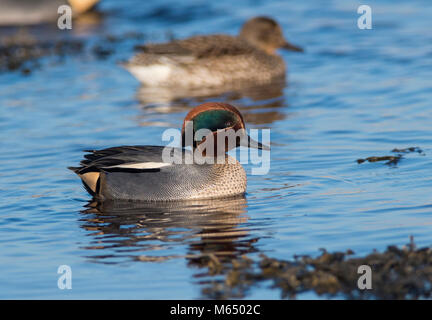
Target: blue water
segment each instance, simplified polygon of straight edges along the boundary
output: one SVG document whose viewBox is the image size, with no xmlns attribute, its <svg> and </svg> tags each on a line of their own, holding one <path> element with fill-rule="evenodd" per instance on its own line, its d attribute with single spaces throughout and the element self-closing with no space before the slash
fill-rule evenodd
<svg viewBox="0 0 432 320">
<path fill-rule="evenodd" d="M 75 23 L 71 31 L 29 29 L 41 38 L 49 36 L 79 38 L 89 45 L 101 42 L 107 34 L 121 35 L 139 31 L 153 41 L 164 41 L 170 34 L 179 38 L 201 33 L 236 33 L 244 21 L 257 14 L 271 15 L 280 22 L 288 40 L 307 49 L 304 54 L 281 52 L 288 65 L 287 82 L 279 87 L 259 88 L 244 92 L 204 93 L 193 97 L 177 92 L 149 92 L 116 63 L 131 56 L 136 39 L 114 43 L 115 53 L 102 60 L 88 54 L 67 56 L 62 62 L 50 57 L 40 60 L 41 66 L 26 76 L 18 72 L 0 73 L 0 298 L 118 298 L 171 299 L 206 298 L 202 291 L 208 282 L 220 278 L 211 276 L 192 258 L 211 253 L 228 258 L 244 254 L 254 259 L 261 253 L 280 259 L 290 259 L 296 254 L 318 254 L 321 247 L 330 251 L 352 249 L 358 255 L 385 249 L 387 245 L 404 245 L 413 236 L 418 247 L 432 245 L 431 157 L 432 153 L 432 32 L 432 7 L 430 1 L 372 1 L 373 30 L 357 29 L 357 8 L 361 1 L 309 1 L 288 3 L 284 1 L 125 1 L 103 0 L 98 8 L 105 15 L 96 21 Z M 101 211 L 87 207 L 91 198 L 81 186 L 79 179 L 65 167 L 76 165 L 82 157 L 82 150 L 134 144 L 163 144 L 161 134 L 168 127 L 178 128 L 188 110 L 203 101 L 227 101 L 239 107 L 250 128 L 271 128 L 271 172 L 262 176 L 248 175 L 248 194 L 242 199 L 168 207 L 145 206 L 140 208 L 108 207 Z M 420 147 L 424 153 L 409 153 L 396 165 L 387 165 L 383 162 L 357 164 L 359 158 L 390 155 L 393 148 Z M 72 269 L 72 290 L 60 290 L 57 286 L 59 265 L 69 265 Z M 266 284 L 251 289 L 245 298 L 280 298 L 280 293 Z M 299 298 L 321 298 L 311 292 Z"/>
</svg>

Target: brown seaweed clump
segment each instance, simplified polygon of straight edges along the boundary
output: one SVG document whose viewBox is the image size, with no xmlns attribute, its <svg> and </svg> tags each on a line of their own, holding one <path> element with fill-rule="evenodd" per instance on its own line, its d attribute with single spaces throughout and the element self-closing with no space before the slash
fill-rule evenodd
<svg viewBox="0 0 432 320">
<path fill-rule="evenodd" d="M 67 40 L 45 41 L 39 41 L 29 35 L 23 37 L 21 33 L 17 35 L 9 38 L 7 38 L 0 43 L 0 72 L 11 71 L 20 71 L 24 74 L 28 74 L 32 71 L 41 66 L 40 61 L 43 57 L 54 56 L 62 58 L 68 55 L 75 55 L 83 52 L 84 44 L 81 40 L 75 40 L 71 39 Z"/>
<path fill-rule="evenodd" d="M 399 155 L 395 156 L 380 156 L 382 157 L 374 156 L 363 159 L 358 159 L 357 162 L 358 163 L 360 164 L 367 161 L 370 162 L 389 161 L 385 163 L 389 165 L 394 165 L 398 163 L 401 160 L 402 156 L 403 155 Z"/>
<path fill-rule="evenodd" d="M 119 42 L 132 41 L 141 41 L 145 38 L 145 34 L 136 32 L 127 32 L 121 35 L 106 35 L 99 38 L 90 46 L 90 42 L 75 38 L 47 39 L 39 39 L 31 35 L 25 29 L 21 29 L 12 35 L 0 39 L 0 72 L 9 72 L 20 71 L 24 74 L 29 74 L 34 70 L 43 66 L 42 59 L 48 57 L 57 61 L 62 61 L 65 57 L 78 55 L 94 57 L 95 59 L 102 60 L 106 59 L 114 54 Z"/>
<path fill-rule="evenodd" d="M 424 154 L 423 150 L 418 147 L 411 147 L 402 149 L 395 148 L 390 152 L 397 153 L 397 155 L 385 156 L 373 156 L 363 159 L 361 158 L 356 160 L 358 164 L 360 164 L 367 161 L 368 162 L 373 162 L 388 161 L 384 164 L 391 165 L 397 165 L 402 158 L 403 160 L 403 155 L 405 154 L 412 153 L 416 152 L 422 155 L 425 155 Z"/>
<path fill-rule="evenodd" d="M 295 298 L 298 294 L 310 291 L 329 297 L 342 297 L 350 299 L 415 299 L 432 297 L 432 248 L 426 248 L 416 249 L 414 243 L 412 242 L 400 249 L 395 246 L 389 246 L 384 252 L 380 253 L 375 251 L 364 257 L 347 257 L 354 253 L 351 251 L 330 253 L 324 250 L 318 257 L 298 256 L 292 261 L 280 260 L 261 255 L 259 261 L 255 262 L 244 256 L 232 261 L 231 265 L 225 265 L 225 279 L 221 281 L 215 281 L 203 289 L 203 296 L 220 299 L 244 297 L 251 288 L 258 285 L 270 282 L 272 287 L 281 291 L 282 298 Z M 370 266 L 372 273 L 372 289 L 360 289 L 357 284 L 362 275 L 358 267 L 363 265 Z M 223 269 L 218 266 L 219 271 Z"/>
</svg>

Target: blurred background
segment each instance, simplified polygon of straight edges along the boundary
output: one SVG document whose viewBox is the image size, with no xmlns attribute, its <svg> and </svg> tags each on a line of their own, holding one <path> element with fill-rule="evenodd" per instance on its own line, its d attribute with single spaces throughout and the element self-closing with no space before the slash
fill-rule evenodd
<svg viewBox="0 0 432 320">
<path fill-rule="evenodd" d="M 380 0 L 369 4 L 372 10 L 372 30 L 360 30 L 357 25 L 359 1 L 190 1 L 101 0 L 92 10 L 75 16 L 71 30 L 59 30 L 56 22 L 58 1 L 0 1 L 0 298 L 102 298 L 187 299 L 208 297 L 206 288 L 210 284 L 224 281 L 224 274 L 214 274 L 199 262 L 202 257 L 215 256 L 223 262 L 244 255 L 254 260 L 262 253 L 280 259 L 290 259 L 296 254 L 318 255 L 320 247 L 330 251 L 352 249 L 357 256 L 407 242 L 411 234 L 419 247 L 432 244 L 431 159 L 432 38 L 431 27 L 432 6 L 429 0 L 403 1 Z M 134 144 L 163 145 L 162 133 L 167 127 L 179 128 L 189 108 L 206 101 L 224 101 L 237 105 L 244 115 L 248 128 L 271 128 L 271 171 L 265 176 L 248 176 L 248 193 L 240 199 L 168 205 L 93 204 L 76 176 L 65 167 L 77 165 L 82 156 L 82 150 Z M 133 56 L 136 45 L 182 38 L 199 34 L 223 33 L 236 35 L 244 22 L 255 15 L 268 15 L 280 23 L 287 39 L 303 47 L 306 53 L 280 52 L 287 66 L 286 82 L 251 88 L 185 91 L 157 90 L 144 87 L 118 63 Z M 65 264 L 72 267 L 73 290 L 58 290 L 57 267 Z M 279 298 L 281 294 L 265 284 L 247 292 L 244 297 L 256 299 Z M 398 161 L 356 162 L 371 156 L 396 156 Z M 323 298 L 312 292 L 306 292 L 297 298 Z M 42 9 L 28 9 L 30 3 L 42 3 Z M 412 150 L 392 151 L 417 146 Z"/>
</svg>

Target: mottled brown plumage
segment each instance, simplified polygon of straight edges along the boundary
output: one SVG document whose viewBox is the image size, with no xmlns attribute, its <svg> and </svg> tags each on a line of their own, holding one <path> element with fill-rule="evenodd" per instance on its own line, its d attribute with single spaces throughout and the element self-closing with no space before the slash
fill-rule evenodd
<svg viewBox="0 0 432 320">
<path fill-rule="evenodd" d="M 283 48 L 300 51 L 301 49 L 290 44 L 284 39 L 281 28 L 274 20 L 264 17 L 258 17 L 248 21 L 243 27 L 239 36 L 219 35 L 196 36 L 182 40 L 178 40 L 166 43 L 144 45 L 139 47 L 140 52 L 131 59 L 125 66 L 140 81 L 149 86 L 185 86 L 189 87 L 206 86 L 219 86 L 231 82 L 242 81 L 258 83 L 266 83 L 285 76 L 285 64 L 282 58 L 275 53 L 276 49 Z"/>
</svg>

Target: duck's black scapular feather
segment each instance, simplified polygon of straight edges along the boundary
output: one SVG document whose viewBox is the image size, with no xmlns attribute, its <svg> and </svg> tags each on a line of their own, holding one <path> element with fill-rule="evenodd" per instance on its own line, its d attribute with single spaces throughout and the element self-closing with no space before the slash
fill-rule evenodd
<svg viewBox="0 0 432 320">
<path fill-rule="evenodd" d="M 81 167 L 67 167 L 71 170 L 78 174 L 83 174 L 89 172 L 98 172 L 102 171 L 111 172 L 155 172 L 161 170 L 157 168 L 153 168 L 143 169 L 111 167 L 125 164 L 129 164 L 151 162 L 163 162 L 162 157 L 162 153 L 165 147 L 159 146 L 121 146 L 119 147 L 115 147 L 98 150 L 84 150 L 89 153 L 83 156 L 85 159 L 80 162 Z"/>
</svg>

